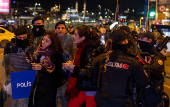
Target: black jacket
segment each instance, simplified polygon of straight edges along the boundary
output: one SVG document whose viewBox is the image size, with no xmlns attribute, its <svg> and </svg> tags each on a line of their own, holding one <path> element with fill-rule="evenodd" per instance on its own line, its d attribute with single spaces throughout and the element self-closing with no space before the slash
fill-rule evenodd
<svg viewBox="0 0 170 107">
<path fill-rule="evenodd" d="M 154 80 L 159 80 L 163 78 L 163 77 L 162 73 L 165 73 L 165 68 L 164 63 L 166 59 L 167 58 L 160 53 L 158 53 L 156 57 L 154 57 L 156 58 L 152 60 L 151 67 L 151 79 Z"/>
<path fill-rule="evenodd" d="M 104 46 L 95 47 L 90 45 L 89 45 L 85 47 L 82 52 L 80 56 L 80 67 L 76 66 L 75 66 L 72 74 L 70 75 L 73 77 L 74 77 L 78 78 L 77 85 L 79 89 L 79 90 L 84 91 L 96 91 L 97 89 L 96 84 L 93 84 L 92 79 L 93 81 L 93 73 L 95 74 L 97 74 L 93 72 L 91 68 L 92 61 L 93 61 L 95 57 L 102 53 L 106 52 L 106 48 L 105 50 Z"/>
<path fill-rule="evenodd" d="M 130 54 L 125 53 L 121 51 L 115 51 L 109 56 L 109 58 L 107 54 L 103 54 L 100 56 L 96 57 L 96 61 L 97 59 L 98 61 L 92 65 L 96 71 L 99 71 L 98 80 L 97 78 L 98 84 L 98 89 L 95 98 L 96 103 L 100 106 L 98 107 L 110 107 L 113 105 L 116 107 L 125 107 L 129 106 L 130 107 L 134 106 L 133 103 L 132 99 L 133 97 L 133 91 L 134 83 L 136 83 L 138 87 L 144 88 L 148 86 L 149 85 L 149 81 L 145 74 L 144 73 L 143 68 L 141 64 L 136 57 Z M 107 65 L 105 62 L 107 58 Z"/>
<path fill-rule="evenodd" d="M 4 48 L 4 56 L 6 54 L 13 53 L 17 53 L 19 50 L 19 48 L 16 44 L 15 38 L 11 39 L 12 42 L 11 43 L 7 43 L 5 47 Z M 28 53 L 33 53 L 34 49 L 34 46 L 30 44 L 29 43 L 27 47 L 24 47 L 26 48 L 22 51 L 26 51 L 24 52 L 29 51 L 31 51 Z"/>
<path fill-rule="evenodd" d="M 34 81 L 34 83 L 31 90 L 29 98 L 29 107 L 56 107 L 56 102 L 55 104 L 56 99 L 57 87 L 60 85 L 61 81 L 61 75 L 63 59 L 62 54 L 54 54 L 50 56 L 50 58 L 53 64 L 55 64 L 55 68 L 52 73 L 50 73 L 44 68 L 46 67 L 42 67 L 41 71 L 38 71 L 37 75 Z M 40 58 L 40 57 L 39 57 L 37 61 L 38 63 Z M 33 106 L 33 102 L 34 100 L 34 104 Z"/>
</svg>

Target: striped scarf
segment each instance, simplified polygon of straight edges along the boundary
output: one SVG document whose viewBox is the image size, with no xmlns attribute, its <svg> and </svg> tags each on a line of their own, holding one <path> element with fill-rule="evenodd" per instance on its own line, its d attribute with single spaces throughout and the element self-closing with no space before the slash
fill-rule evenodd
<svg viewBox="0 0 170 107">
<path fill-rule="evenodd" d="M 41 65 L 44 66 L 49 73 L 53 72 L 53 71 L 55 68 L 55 63 L 54 65 L 50 59 L 50 57 L 53 53 L 53 52 L 52 48 L 48 48 L 44 49 L 39 45 L 35 51 L 34 52 L 33 56 L 37 61 L 37 58 L 41 56 L 45 56 L 45 57 L 42 61 Z"/>
</svg>

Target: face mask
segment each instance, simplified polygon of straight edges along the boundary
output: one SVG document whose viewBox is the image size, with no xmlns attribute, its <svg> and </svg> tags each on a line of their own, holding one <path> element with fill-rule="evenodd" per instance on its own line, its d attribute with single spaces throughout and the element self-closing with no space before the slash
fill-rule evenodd
<svg viewBox="0 0 170 107">
<path fill-rule="evenodd" d="M 125 45 L 119 44 L 117 44 L 113 46 L 113 50 L 120 50 L 124 52 L 128 52 L 127 51 L 129 47 L 129 44 L 123 44 Z"/>
<path fill-rule="evenodd" d="M 44 28 L 44 25 L 33 25 L 33 27 L 32 31 L 34 36 L 36 37 L 43 36 L 44 33 L 46 32 Z"/>
<path fill-rule="evenodd" d="M 28 39 L 21 40 L 17 38 L 16 39 L 16 45 L 21 48 L 26 48 L 27 47 L 29 43 Z"/>
<path fill-rule="evenodd" d="M 143 52 L 147 52 L 152 53 L 151 50 L 152 52 L 152 47 L 153 47 L 150 43 L 142 41 L 138 41 L 139 43 L 140 48 Z"/>
</svg>

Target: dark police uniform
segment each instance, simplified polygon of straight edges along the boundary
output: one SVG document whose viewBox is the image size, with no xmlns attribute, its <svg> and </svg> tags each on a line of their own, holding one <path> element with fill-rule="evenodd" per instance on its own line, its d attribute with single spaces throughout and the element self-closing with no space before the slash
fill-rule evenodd
<svg viewBox="0 0 170 107">
<path fill-rule="evenodd" d="M 163 75 L 164 76 L 163 74 L 165 74 L 165 68 L 164 63 L 166 59 L 167 58 L 160 53 L 158 53 L 158 54 L 154 60 L 152 61 L 151 66 L 151 77 L 153 81 L 155 84 L 156 85 L 161 87 L 161 90 L 163 90 L 163 85 L 164 79 Z"/>
<path fill-rule="evenodd" d="M 145 74 L 143 70 L 143 68 L 139 61 L 133 56 L 129 54 L 125 53 L 121 51 L 114 51 L 109 58 L 109 59 L 106 65 L 102 64 L 98 63 L 100 65 L 99 70 L 100 71 L 99 75 L 98 86 L 98 90 L 95 97 L 95 100 L 99 107 L 112 107 L 110 106 L 121 107 L 134 106 L 133 101 L 133 86 L 135 82 L 139 87 L 145 88 L 147 87 L 149 83 L 148 79 Z M 105 59 L 105 57 L 101 57 L 99 61 L 99 63 L 103 59 Z M 102 68 L 105 68 L 105 70 L 103 69 Z"/>
<path fill-rule="evenodd" d="M 11 43 L 7 43 L 5 47 L 4 48 L 4 56 L 6 54 L 13 53 L 24 52 L 29 51 L 33 51 L 33 47 L 34 49 L 33 44 L 32 46 L 28 40 L 28 38 L 27 38 L 23 40 L 21 40 L 16 37 L 17 38 L 12 38 L 11 41 Z M 27 34 L 27 29 L 24 27 L 20 27 L 16 29 L 14 33 L 16 36 Z"/>
<path fill-rule="evenodd" d="M 92 69 L 96 71 L 99 71 L 98 78 L 97 83 L 98 81 L 98 89 L 96 94 L 95 99 L 96 102 L 99 107 L 132 107 L 136 105 L 133 102 L 133 92 L 134 84 L 136 84 L 138 88 L 139 87 L 144 89 L 149 85 L 149 81 L 147 77 L 144 72 L 142 65 L 134 55 L 127 53 L 128 51 L 128 44 L 121 44 L 124 40 L 128 39 L 128 35 L 124 30 L 118 29 L 120 30 L 116 30 L 111 34 L 111 38 L 113 42 L 113 50 L 114 51 L 109 54 L 102 55 L 94 59 L 95 63 L 92 63 Z"/>
<path fill-rule="evenodd" d="M 34 50 L 32 46 L 30 46 L 28 40 L 26 39 L 23 40 L 19 39 L 16 37 L 11 40 L 11 43 L 6 44 L 6 47 L 5 45 L 4 50 L 3 63 L 2 63 L 5 69 L 6 79 L 10 79 L 10 73 L 13 72 L 17 72 L 31 70 L 32 68 L 31 64 L 26 62 L 25 58 L 26 58 L 25 52 L 28 51 L 29 51 L 30 54 L 33 53 L 33 49 Z M 7 95 L 8 97 L 7 101 L 4 104 L 4 106 L 8 106 L 10 104 L 11 107 L 17 106 L 21 106 L 24 107 L 28 104 L 28 99 L 22 99 L 12 100 L 12 96 L 11 95 Z M 25 34 L 27 34 L 27 29 L 23 27 L 20 27 L 16 29 L 14 33 L 17 36 Z M 6 91 L 2 90 L 2 92 L 6 93 Z"/>
<path fill-rule="evenodd" d="M 33 46 L 29 46 L 29 45 L 23 49 L 24 48 L 21 48 L 16 45 L 15 40 L 15 38 L 13 41 L 15 42 L 12 42 L 7 44 L 6 45 L 4 48 L 4 56 L 6 54 L 13 53 L 24 52 L 28 51 L 32 51 L 33 54 L 33 49 L 34 47 Z"/>
</svg>

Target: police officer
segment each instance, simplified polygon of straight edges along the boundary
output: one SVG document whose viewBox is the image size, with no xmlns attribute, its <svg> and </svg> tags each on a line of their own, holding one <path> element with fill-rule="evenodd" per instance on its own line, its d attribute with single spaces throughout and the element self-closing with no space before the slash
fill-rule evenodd
<svg viewBox="0 0 170 107">
<path fill-rule="evenodd" d="M 156 54 L 157 51 L 156 50 L 154 46 L 153 40 L 154 42 L 154 36 L 151 32 L 147 31 L 146 33 L 139 35 L 140 36 L 139 39 L 139 44 L 140 48 L 142 51 L 143 52 L 147 52 L 151 55 L 157 54 L 156 55 L 153 59 L 152 57 L 152 60 L 150 64 L 151 65 L 150 72 L 150 76 L 151 80 L 155 83 L 153 84 L 160 86 L 161 83 L 161 88 L 163 91 L 163 85 L 162 85 L 164 81 L 162 73 L 165 72 L 164 67 L 164 62 L 166 58 L 161 52 L 159 52 Z M 160 43 L 159 46 L 161 45 Z"/>
<path fill-rule="evenodd" d="M 163 51 L 166 51 L 166 46 L 161 52 L 157 52 L 154 46 L 155 42 L 154 36 L 151 32 L 147 31 L 146 33 L 139 35 L 140 36 L 139 39 L 139 44 L 140 48 L 142 51 L 143 52 L 148 52 L 152 57 L 154 54 L 154 57 L 150 58 L 153 60 L 150 63 L 150 64 L 147 69 L 149 70 L 149 76 L 152 82 L 152 84 L 151 84 L 155 89 L 159 86 L 161 91 L 165 90 L 163 88 L 164 76 L 162 74 L 164 73 L 165 75 L 165 71 L 164 62 L 166 59 L 166 52 Z M 169 105 L 169 99 L 166 93 L 162 92 L 163 93 L 158 93 L 156 94 L 161 94 L 165 97 L 164 99 L 164 103 L 166 107 L 170 106 Z M 162 46 L 160 43 L 158 47 L 161 46 Z M 149 104 L 152 101 L 148 101 Z M 159 97 L 158 100 L 160 99 Z"/>
<path fill-rule="evenodd" d="M 152 33 L 148 31 L 146 31 L 146 33 L 140 35 L 139 39 L 138 43 L 139 41 L 140 50 L 141 48 L 142 52 L 147 52 L 151 54 L 152 55 L 154 55 L 156 52 L 156 50 L 154 46 L 155 42 L 153 33 Z"/>
<path fill-rule="evenodd" d="M 129 107 L 135 106 L 135 103 L 133 103 L 133 86 L 135 84 L 138 86 L 144 89 L 147 88 L 147 86 L 149 86 L 149 81 L 146 75 L 145 75 L 143 68 L 140 62 L 135 58 L 136 57 L 128 53 L 127 52 L 127 50 L 129 46 L 128 44 L 128 37 L 126 32 L 124 32 L 125 31 L 120 29 L 118 30 L 113 31 L 111 35 L 111 38 L 113 42 L 112 51 L 109 54 L 103 54 L 102 55 L 95 58 L 95 60 L 94 60 L 96 63 L 92 63 L 92 70 L 99 71 L 98 90 L 95 97 L 95 100 L 98 106 L 98 107 L 112 107 L 112 106 L 115 106 L 115 107 L 127 107 L 128 105 Z M 95 61 L 96 59 L 98 59 L 98 61 Z"/>
<path fill-rule="evenodd" d="M 6 79 L 9 80 L 10 78 L 10 73 L 13 72 L 17 72 L 31 70 L 31 64 L 27 63 L 25 59 L 26 55 L 25 56 L 25 52 L 33 53 L 34 48 L 29 43 L 29 41 L 27 37 L 27 29 L 24 27 L 20 27 L 16 29 L 14 33 L 16 37 L 12 39 L 12 42 L 5 45 L 4 50 L 3 63 L 2 63 L 5 69 Z M 20 106 L 25 107 L 28 103 L 28 98 L 24 99 L 21 99 L 13 100 L 11 95 L 8 92 L 8 90 L 2 90 L 6 93 L 9 94 L 8 97 L 7 101 L 4 103 L 4 107 L 6 107 L 10 104 L 11 107 L 18 106 Z M 11 90 L 10 83 L 6 86 L 4 84 L 4 87 L 7 87 Z"/>
<path fill-rule="evenodd" d="M 6 44 L 6 46 L 4 48 L 4 55 L 7 54 L 12 53 L 25 52 L 31 49 L 32 50 L 34 49 L 32 48 L 34 47 L 30 46 L 29 41 L 27 37 L 27 29 L 24 27 L 20 27 L 16 29 L 14 33 L 16 37 L 17 38 L 13 38 L 11 41 L 11 43 Z"/>
</svg>

